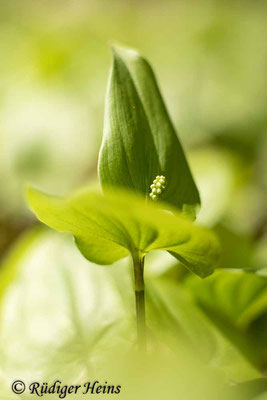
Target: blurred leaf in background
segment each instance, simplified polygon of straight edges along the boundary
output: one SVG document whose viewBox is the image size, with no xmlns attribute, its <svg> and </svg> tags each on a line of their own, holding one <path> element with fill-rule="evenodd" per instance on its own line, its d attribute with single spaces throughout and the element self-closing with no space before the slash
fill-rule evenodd
<svg viewBox="0 0 267 400">
<path fill-rule="evenodd" d="M 110 267 L 100 267 L 87 262 L 73 246 L 69 237 L 43 229 L 35 242 L 16 261 L 17 278 L 9 285 L 2 308 L 1 349 L 2 371 L 6 388 L 16 375 L 30 382 L 33 378 L 52 381 L 57 378 L 60 369 L 60 376 L 65 382 L 82 381 L 88 377 L 120 380 L 130 392 L 124 397 L 139 393 L 140 398 L 146 398 L 146 391 L 140 393 L 140 380 L 146 379 L 145 387 L 158 398 L 169 382 L 169 395 L 173 396 L 173 390 L 184 395 L 185 399 L 193 399 L 199 389 L 199 398 L 209 398 L 211 393 L 221 393 L 223 387 L 227 387 L 229 381 L 241 382 L 259 377 L 261 362 L 248 356 L 255 348 L 252 335 L 243 330 L 236 343 L 236 317 L 231 320 L 231 330 L 227 333 L 227 325 L 221 325 L 217 322 L 229 311 L 224 305 L 219 307 L 223 295 L 227 300 L 227 287 L 241 275 L 227 272 L 226 279 L 224 271 L 204 281 L 195 279 L 195 291 L 191 276 L 176 282 L 155 271 L 154 257 L 147 259 L 148 322 L 153 348 L 157 349 L 157 358 L 148 359 L 139 372 L 144 374 L 143 379 L 136 371 L 136 359 L 130 354 L 134 341 L 134 300 L 132 295 L 133 285 L 131 266 L 126 259 Z M 216 314 L 216 318 L 211 317 L 200 301 L 202 294 L 210 295 L 207 286 L 220 279 L 222 291 L 214 292 L 210 303 Z M 258 290 L 253 282 L 264 282 L 264 278 L 245 273 L 247 290 Z M 153 380 L 161 372 L 162 390 Z M 167 267 L 170 260 L 161 258 L 161 262 Z M 127 378 L 125 374 L 125 354 L 127 358 Z M 247 301 L 245 296 L 242 305 L 244 312 Z M 196 385 L 189 387 L 193 378 Z M 116 354 L 116 363 L 110 364 Z M 262 302 L 261 313 L 266 308 Z M 213 385 L 206 383 L 212 378 Z M 133 368 L 133 373 L 129 375 L 129 369 Z M 229 302 L 230 312 L 234 315 Z"/>
</svg>

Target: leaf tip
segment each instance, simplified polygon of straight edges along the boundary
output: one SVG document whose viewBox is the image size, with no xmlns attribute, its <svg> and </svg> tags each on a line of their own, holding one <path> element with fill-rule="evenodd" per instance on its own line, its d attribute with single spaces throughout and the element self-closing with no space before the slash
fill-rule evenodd
<svg viewBox="0 0 267 400">
<path fill-rule="evenodd" d="M 28 204 L 31 206 L 31 202 L 34 197 L 36 193 L 36 189 L 34 189 L 31 185 L 27 184 L 25 188 L 25 198 Z"/>
<path fill-rule="evenodd" d="M 113 57 L 126 58 L 137 58 L 141 57 L 139 52 L 135 49 L 127 47 L 128 46 L 123 46 L 115 42 L 113 42 L 109 43 Z"/>
<path fill-rule="evenodd" d="M 44 193 L 43 193 L 39 190 L 38 189 L 33 187 L 30 185 L 26 185 L 25 194 L 25 199 L 31 211 L 35 214 L 37 214 L 38 204 L 40 200 L 40 198 L 44 196 Z"/>
</svg>

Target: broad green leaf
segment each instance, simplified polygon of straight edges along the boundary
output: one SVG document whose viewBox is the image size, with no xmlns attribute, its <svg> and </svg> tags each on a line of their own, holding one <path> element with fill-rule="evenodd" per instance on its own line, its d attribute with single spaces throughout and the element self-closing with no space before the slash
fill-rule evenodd
<svg viewBox="0 0 267 400">
<path fill-rule="evenodd" d="M 233 400 L 267 400 L 267 381 L 265 377 L 264 378 L 260 378 L 252 380 L 247 381 L 236 385 L 232 385 L 228 387 L 223 391 L 224 395 L 222 399 Z"/>
<path fill-rule="evenodd" d="M 228 379 L 239 381 L 258 378 L 260 377 L 260 373 L 244 355 L 239 349 L 216 323 L 213 319 L 211 319 L 199 308 L 190 294 L 185 288 L 174 281 L 162 280 L 151 280 L 147 281 L 148 319 L 150 327 L 158 338 L 168 344 L 171 349 L 179 354 L 182 353 L 178 350 L 183 346 L 189 349 L 206 364 L 222 370 Z M 160 320 L 157 315 L 161 316 Z"/>
<path fill-rule="evenodd" d="M 222 270 L 217 272 L 200 286 L 194 276 L 188 277 L 185 283 L 187 287 L 191 292 L 200 308 L 204 310 L 206 314 L 233 342 L 243 353 L 263 370 L 266 370 L 267 360 L 266 332 L 267 320 L 267 277 L 252 273 L 248 273 L 240 271 L 232 271 Z"/>
<path fill-rule="evenodd" d="M 234 272 L 223 270 L 218 272 L 200 285 L 197 280 L 192 277 L 188 277 L 187 285 L 192 291 L 197 301 L 206 309 L 212 311 L 217 315 L 221 315 L 233 323 L 237 327 L 244 330 L 255 320 L 261 315 L 267 312 L 267 277 L 252 273 L 248 273 L 240 271 Z"/>
<path fill-rule="evenodd" d="M 256 270 L 262 268 L 264 265 L 256 260 L 256 244 L 251 237 L 232 230 L 221 224 L 219 224 L 213 228 L 220 240 L 221 246 L 222 252 L 221 250 L 220 268 L 227 268 L 249 270 Z"/>
<path fill-rule="evenodd" d="M 148 62 L 135 51 L 116 47 L 113 51 L 113 65 L 107 91 L 103 140 L 99 158 L 99 174 L 102 187 L 111 186 L 126 187 L 142 193 L 147 197 L 150 191 L 150 186 L 157 175 L 164 175 L 167 180 L 166 190 L 160 195 L 164 201 L 180 209 L 184 207 L 194 209 L 200 202 L 199 194 L 193 179 L 182 148 L 161 96 L 152 70 Z"/>
<path fill-rule="evenodd" d="M 216 238 L 212 232 L 203 228 L 194 225 L 178 213 L 174 214 L 162 210 L 159 205 L 151 201 L 145 202 L 142 197 L 123 191 L 106 191 L 105 195 L 98 192 L 84 191 L 65 199 L 50 196 L 33 189 L 28 189 L 28 195 L 29 203 L 40 220 L 51 227 L 59 231 L 70 232 L 74 235 L 77 246 L 87 259 L 98 264 L 110 264 L 126 256 L 130 253 L 136 253 L 145 254 L 153 250 L 167 250 L 180 257 L 191 271 L 202 277 L 211 274 L 215 268 L 219 252 L 219 246 Z"/>
</svg>

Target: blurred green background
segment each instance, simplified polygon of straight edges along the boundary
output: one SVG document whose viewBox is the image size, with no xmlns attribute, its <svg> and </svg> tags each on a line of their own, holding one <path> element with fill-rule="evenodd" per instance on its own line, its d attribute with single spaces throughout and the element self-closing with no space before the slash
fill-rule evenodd
<svg viewBox="0 0 267 400">
<path fill-rule="evenodd" d="M 25 184 L 29 183 L 53 194 L 64 194 L 77 187 L 97 179 L 97 158 L 102 135 L 105 92 L 111 59 L 108 43 L 114 41 L 139 50 L 152 64 L 165 100 L 187 155 L 202 198 L 202 206 L 198 221 L 215 229 L 223 240 L 222 268 L 258 270 L 263 278 L 267 267 L 267 210 L 266 206 L 267 180 L 267 113 L 267 5 L 266 1 L 193 1 L 67 0 L 63 1 L 1 0 L 0 5 L 0 188 L 0 293 L 2 301 L 2 327 L 3 344 L 7 338 L 12 342 L 10 349 L 4 345 L 1 356 L 7 382 L 17 371 L 31 377 L 35 369 L 43 377 L 58 354 L 46 354 L 47 361 L 40 357 L 45 348 L 51 346 L 64 354 L 59 337 L 69 340 L 68 332 L 80 334 L 80 324 L 77 312 L 89 318 L 99 300 L 102 308 L 106 304 L 93 290 L 92 301 L 88 303 L 88 281 L 105 290 L 102 286 L 107 279 L 103 267 L 88 266 L 68 239 L 38 226 L 24 199 Z M 166 256 L 161 263 L 154 262 L 150 274 L 181 276 L 172 269 L 174 262 Z M 235 327 L 241 332 L 267 313 L 266 291 L 263 300 L 249 323 Z M 80 346 L 91 348 L 94 344 L 79 342 L 73 344 L 75 365 L 82 364 Z M 109 315 L 107 324 L 122 317 L 116 305 L 119 315 Z M 74 285 L 68 274 L 75 275 L 77 289 L 69 285 Z M 118 265 L 114 270 L 122 280 Z M 68 360 L 60 365 L 65 371 Z M 266 356 L 260 362 L 266 365 Z M 77 288 L 84 285 L 84 292 Z M 263 334 L 262 328 L 256 332 Z"/>
</svg>

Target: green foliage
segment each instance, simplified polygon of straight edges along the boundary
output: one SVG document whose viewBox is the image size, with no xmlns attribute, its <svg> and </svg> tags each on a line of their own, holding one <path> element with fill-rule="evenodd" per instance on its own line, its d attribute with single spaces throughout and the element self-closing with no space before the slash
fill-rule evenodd
<svg viewBox="0 0 267 400">
<path fill-rule="evenodd" d="M 83 191 L 66 199 L 48 196 L 34 189 L 28 189 L 28 200 L 33 210 L 42 222 L 59 231 L 70 232 L 74 235 L 77 246 L 87 259 L 98 264 L 110 264 L 126 256 L 129 252 L 133 254 L 137 252 L 142 255 L 154 250 L 168 250 L 184 262 L 190 270 L 201 277 L 205 277 L 212 273 L 218 259 L 219 247 L 217 240 L 213 233 L 206 229 L 195 226 L 179 213 L 172 214 L 162 210 L 160 206 L 151 202 L 145 202 L 143 198 L 124 191 L 106 191 L 104 196 L 98 192 Z"/>
<path fill-rule="evenodd" d="M 104 136 L 99 159 L 99 174 L 102 187 L 111 186 L 126 187 L 142 193 L 147 197 L 150 191 L 150 186 L 157 175 L 164 175 L 167 180 L 167 187 L 162 196 L 165 201 L 176 207 L 182 209 L 184 205 L 193 207 L 200 203 L 199 194 L 193 179 L 180 143 L 177 137 L 158 88 L 153 72 L 148 62 L 135 51 L 116 47 L 113 51 L 113 64 L 107 93 L 105 119 Z"/>
<path fill-rule="evenodd" d="M 204 400 L 266 400 L 266 378 L 253 380 L 259 370 L 264 376 L 267 369 L 267 325 L 266 274 L 267 246 L 265 200 L 266 182 L 266 44 L 266 2 L 257 2 L 187 1 L 163 3 L 155 2 L 152 11 L 147 2 L 116 2 L 116 8 L 107 1 L 80 2 L 73 19 L 73 3 L 65 4 L 62 19 L 62 3 L 39 6 L 37 1 L 13 2 L 2 2 L 0 32 L 2 46 L 1 79 L 1 141 L 3 145 L 0 173 L 1 186 L 0 247 L 1 264 L 0 273 L 1 331 L 1 377 L 0 398 L 11 400 L 10 382 L 18 376 L 27 380 L 38 372 L 38 379 L 76 382 L 87 377 L 109 379 L 111 370 L 118 369 L 117 380 L 127 389 L 122 398 Z M 103 97 L 108 56 L 105 45 L 111 37 L 137 47 L 155 63 L 172 117 L 177 125 L 201 196 L 202 208 L 197 220 L 215 229 L 222 245 L 219 267 L 227 268 L 202 281 L 169 257 L 168 252 L 152 252 L 146 258 L 145 273 L 149 345 L 150 366 L 145 359 L 131 364 L 130 348 L 135 349 L 133 278 L 131 261 L 125 258 L 109 268 L 95 265 L 84 259 L 73 245 L 71 236 L 40 227 L 18 237 L 17 233 L 27 230 L 32 222 L 22 199 L 22 185 L 28 180 L 52 193 L 66 193 L 79 182 L 93 177 L 102 121 Z M 164 174 L 162 165 L 170 166 L 171 179 L 167 176 L 168 190 L 179 188 L 176 193 L 166 192 L 160 195 L 158 206 L 192 210 L 183 180 L 186 174 L 193 193 L 194 189 L 180 145 L 172 133 L 173 129 L 150 68 L 137 53 L 116 47 L 109 94 L 103 150 L 106 160 L 104 179 L 144 195 L 140 213 L 150 213 L 151 202 L 144 207 L 150 184 L 157 174 Z M 115 257 L 129 253 L 128 249 L 111 240 L 109 246 L 101 232 L 109 210 L 101 201 L 98 208 L 92 207 L 89 220 L 84 216 L 83 230 L 94 232 L 94 245 L 82 250 L 98 257 Z M 160 217 L 160 225 L 130 213 L 133 203 L 129 200 L 126 218 L 123 204 L 121 218 L 109 212 L 107 235 L 120 237 L 119 228 L 138 242 L 137 229 L 141 218 L 143 233 L 152 228 L 161 231 L 161 240 L 171 226 Z M 228 270 L 232 269 L 261 270 L 261 275 Z M 112 208 L 119 211 L 121 204 L 115 195 Z M 116 140 L 122 130 L 125 148 Z M 186 264 L 181 253 L 171 253 Z M 200 203 L 196 191 L 193 204 Z M 110 164 L 118 166 L 118 170 L 108 169 Z M 182 227 L 180 215 L 177 231 Z M 171 355 L 161 359 L 162 353 Z M 126 108 L 133 103 L 135 109 Z"/>
<path fill-rule="evenodd" d="M 63 381 L 74 381 L 83 371 L 88 375 L 94 373 L 95 369 L 108 367 L 104 371 L 104 380 L 110 377 L 110 367 L 115 368 L 111 360 L 116 359 L 115 365 L 118 369 L 118 379 L 121 383 L 125 364 L 125 355 L 134 345 L 134 308 L 132 270 L 130 263 L 125 260 L 120 261 L 110 268 L 96 266 L 86 261 L 73 246 L 69 237 L 47 229 L 38 242 L 34 241 L 26 254 L 21 254 L 18 261 L 18 267 L 21 272 L 16 284 L 21 295 L 17 297 L 17 290 L 13 294 L 13 302 L 15 298 L 13 325 L 9 325 L 6 313 L 4 325 L 9 346 L 3 345 L 4 356 L 9 360 L 9 368 L 14 368 L 23 378 L 25 371 L 38 369 L 44 381 L 57 379 L 60 369 Z M 159 369 L 164 386 L 168 382 L 171 390 L 176 383 L 185 400 L 203 398 L 189 385 L 194 379 L 194 387 L 202 382 L 204 393 L 209 392 L 213 382 L 216 390 L 221 380 L 227 387 L 229 380 L 238 382 L 256 378 L 260 374 L 247 357 L 240 344 L 233 340 L 237 329 L 231 324 L 227 335 L 225 330 L 226 324 L 218 324 L 218 319 L 224 319 L 224 308 L 214 306 L 215 312 L 211 315 L 196 298 L 203 285 L 208 292 L 208 282 L 214 281 L 218 274 L 217 286 L 221 275 L 221 281 L 227 282 L 226 275 L 246 275 L 247 286 L 254 286 L 254 274 L 239 274 L 223 270 L 202 281 L 197 276 L 194 280 L 196 288 L 192 289 L 188 279 L 181 281 L 167 280 L 165 276 L 159 276 L 155 280 L 152 273 L 159 255 L 151 254 L 146 261 L 147 324 L 151 338 L 151 345 L 157 354 L 171 354 L 171 360 L 162 360 Z M 36 327 L 36 332 L 40 330 L 40 317 L 44 319 L 47 332 L 51 334 L 51 347 L 47 345 L 46 337 L 37 340 L 38 346 L 28 340 L 28 331 L 24 329 L 25 315 Z M 23 351 L 19 361 L 16 356 L 16 365 L 8 357 L 12 341 L 18 342 Z M 238 386 L 228 387 L 227 394 L 217 398 L 229 399 L 233 391 L 233 400 L 244 399 L 238 393 L 243 388 Z M 223 292 L 223 288 L 210 295 L 210 303 L 217 304 Z M 258 353 L 257 341 L 253 337 L 250 344 L 253 352 Z M 153 356 L 150 371 L 154 379 L 156 361 Z M 171 259 L 161 256 L 161 263 L 167 267 Z M 144 386 L 154 393 L 153 379 Z M 127 374 L 129 368 L 139 368 L 127 358 Z M 131 394 L 137 394 L 127 379 L 124 387 L 131 387 Z M 242 329 L 239 340 L 248 336 L 247 332 Z M 240 296 L 230 302 L 234 306 Z M 186 381 L 183 393 L 180 385 Z M 142 392 L 138 398 L 147 398 Z M 62 324 L 59 314 L 67 323 Z M 218 397 L 208 395 L 202 399 Z M 38 287 L 38 297 L 33 287 Z M 52 312 L 55 303 L 57 312 Z M 169 375 L 170 365 L 173 375 Z M 148 368 L 143 372 L 149 374 Z M 137 378 L 133 370 L 133 378 Z M 137 381 L 136 388 L 140 386 Z"/>
<path fill-rule="evenodd" d="M 35 242 L 39 240 L 43 236 L 44 229 L 39 227 L 25 233 L 21 238 L 11 250 L 1 264 L 0 275 L 0 309 L 2 306 L 2 302 L 6 291 L 12 283 L 14 279 L 18 274 L 20 269 L 20 264 L 21 260 L 32 248 Z"/>
<path fill-rule="evenodd" d="M 222 370 L 228 379 L 232 379 L 238 381 L 242 381 L 259 377 L 260 373 L 257 370 L 242 352 L 233 342 L 231 337 L 225 335 L 224 330 L 216 324 L 216 320 L 210 319 L 200 307 L 195 303 L 193 298 L 187 288 L 177 284 L 177 282 L 162 280 L 149 281 L 148 294 L 149 306 L 149 317 L 156 335 L 162 340 L 170 346 L 175 353 L 179 354 L 179 348 L 182 347 L 188 348 L 198 358 L 212 366 Z M 161 315 L 161 320 L 156 316 Z"/>
<path fill-rule="evenodd" d="M 185 282 L 185 286 L 192 294 L 197 304 L 206 314 L 213 323 L 222 331 L 224 335 L 234 343 L 247 358 L 261 369 L 265 369 L 267 364 L 266 330 L 267 322 L 267 277 L 250 272 L 221 270 L 216 272 L 215 274 L 200 285 L 193 276 L 189 277 Z"/>
<path fill-rule="evenodd" d="M 74 380 L 86 367 L 86 372 L 90 374 L 97 368 L 108 363 L 122 351 L 123 367 L 125 369 L 125 355 L 134 345 L 134 307 L 132 273 L 132 267 L 127 260 L 121 260 L 111 268 L 96 266 L 85 260 L 73 246 L 69 237 L 47 229 L 41 240 L 33 243 L 29 253 L 21 256 L 18 264 L 21 271 L 21 277 L 16 283 L 22 295 L 16 298 L 13 324 L 8 326 L 7 336 L 10 342 L 10 332 L 15 325 L 19 328 L 13 334 L 12 339 L 26 346 L 29 353 L 36 361 L 36 367 L 49 376 L 49 381 L 56 378 L 60 369 L 64 380 Z M 158 354 L 166 353 L 166 349 L 172 355 L 174 372 L 183 371 L 188 379 L 199 379 L 204 381 L 214 368 L 228 379 L 236 380 L 253 379 L 259 374 L 239 349 L 216 323 L 195 300 L 189 287 L 185 284 L 162 277 L 154 278 L 149 272 L 154 267 L 156 254 L 146 258 L 147 320 L 152 349 Z M 35 325 L 38 333 L 40 316 L 45 318 L 47 332 L 51 334 L 51 347 L 47 348 L 46 336 L 39 338 L 37 346 L 28 341 L 28 333 L 23 329 L 25 316 Z M 31 363 L 24 351 L 19 366 L 27 371 Z M 169 265 L 165 258 L 161 258 L 162 264 Z M 196 278 L 200 284 L 207 281 Z M 36 296 L 35 285 L 40 295 Z M 58 304 L 54 313 L 53 304 Z M 3 350 L 8 353 L 10 346 Z M 54 341 L 53 335 L 60 339 Z"/>
<path fill-rule="evenodd" d="M 256 270 L 262 268 L 261 263 L 257 261 L 255 255 L 256 243 L 251 238 L 246 235 L 235 232 L 226 227 L 219 223 L 214 229 L 220 241 L 222 250 L 222 256 L 220 260 L 220 268 L 229 268 L 249 270 Z"/>
<path fill-rule="evenodd" d="M 193 277 L 189 277 L 187 284 L 191 289 L 195 297 L 201 306 L 215 315 L 219 315 L 230 322 L 235 326 L 243 330 L 247 328 L 254 320 L 267 311 L 267 277 L 252 273 L 223 271 L 217 271 L 214 275 L 200 285 Z"/>
</svg>

